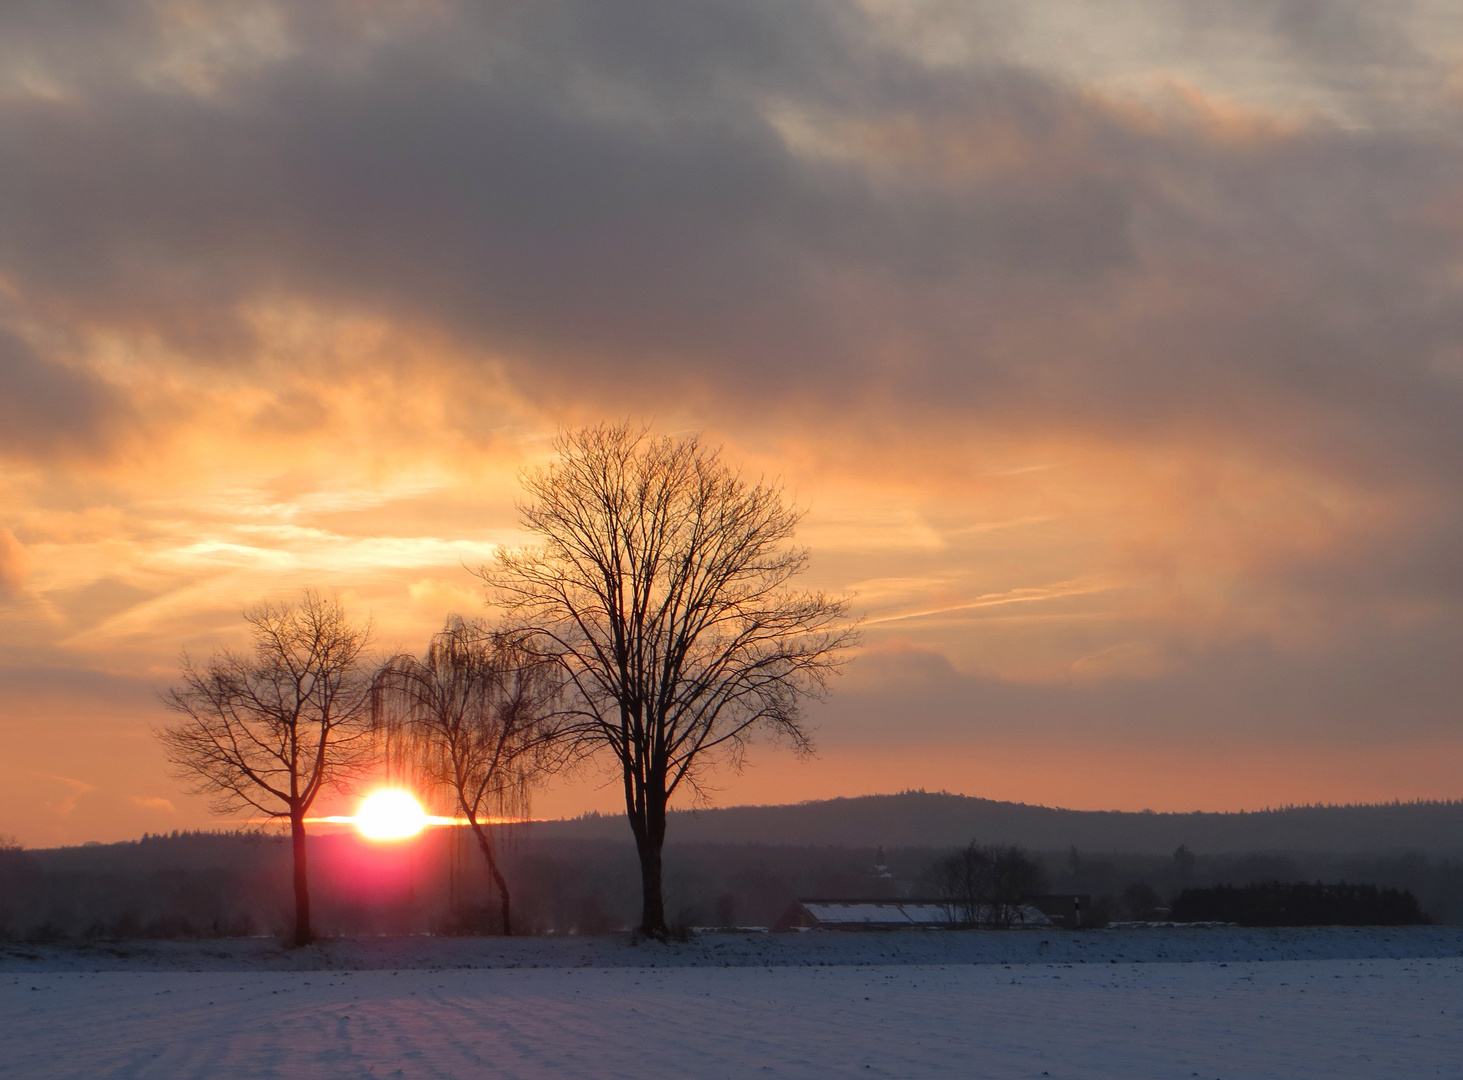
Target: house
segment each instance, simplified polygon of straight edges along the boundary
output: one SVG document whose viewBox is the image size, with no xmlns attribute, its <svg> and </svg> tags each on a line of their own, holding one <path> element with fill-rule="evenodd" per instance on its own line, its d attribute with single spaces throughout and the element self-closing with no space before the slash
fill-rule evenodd
<svg viewBox="0 0 1463 1080">
<path fill-rule="evenodd" d="M 937 899 L 802 899 L 794 903 L 772 928 L 777 932 L 819 930 L 884 930 L 917 928 L 930 929 L 954 929 L 961 925 L 952 915 L 950 908 Z M 1018 909 L 1016 926 L 1053 926 L 1052 920 L 1034 905 L 1024 904 Z"/>
</svg>

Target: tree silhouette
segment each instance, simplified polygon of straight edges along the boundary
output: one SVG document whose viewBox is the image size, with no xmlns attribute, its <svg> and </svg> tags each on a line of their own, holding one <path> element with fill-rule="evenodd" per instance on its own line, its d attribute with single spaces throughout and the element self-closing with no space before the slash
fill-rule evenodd
<svg viewBox="0 0 1463 1080">
<path fill-rule="evenodd" d="M 790 587 L 809 562 L 806 549 L 787 546 L 801 513 L 785 505 L 779 485 L 745 480 L 695 438 L 660 438 L 624 425 L 596 427 L 559 436 L 556 462 L 523 478 L 528 500 L 519 507 L 523 526 L 539 540 L 533 548 L 499 553 L 497 566 L 481 573 L 536 651 L 559 666 L 567 684 L 566 733 L 580 749 L 604 752 L 617 764 L 641 868 L 643 934 L 663 938 L 668 934 L 662 891 L 662 855 L 669 798 L 684 784 L 694 788 L 701 769 L 719 755 L 738 761 L 753 730 L 760 726 L 805 751 L 810 744 L 798 708 L 803 697 L 820 694 L 854 636 L 842 601 Z"/>
<path fill-rule="evenodd" d="M 424 656 L 398 655 L 382 666 L 375 679 L 372 712 L 378 730 L 386 735 L 387 754 L 394 763 L 417 774 L 448 796 L 473 832 L 499 894 L 503 934 L 512 935 L 510 892 L 498 860 L 492 819 L 527 814 L 532 783 L 563 761 L 565 745 L 556 737 L 557 668 L 527 650 L 515 635 L 491 632 L 483 623 L 454 617 L 432 640 Z"/>
<path fill-rule="evenodd" d="M 306 815 L 324 787 L 344 783 L 369 756 L 369 673 L 361 663 L 370 628 L 349 622 L 339 602 L 308 590 L 298 604 L 264 603 L 244 614 L 254 643 L 250 652 L 220 651 L 201 667 L 183 655 L 182 683 L 163 694 L 164 704 L 185 719 L 157 732 L 178 777 L 192 780 L 191 793 L 209 795 L 215 813 L 234 813 L 248 809 L 289 822 L 292 840 L 295 911 L 294 945 L 303 946 L 313 940 L 308 882 Z"/>
<path fill-rule="evenodd" d="M 1021 915 L 1021 905 L 1026 898 L 1044 887 L 1044 877 L 1039 866 L 1022 848 L 1012 845 L 982 845 L 972 841 L 963 848 L 940 859 L 931 867 L 930 878 L 952 922 L 966 926 L 982 925 L 1008 929 Z"/>
</svg>

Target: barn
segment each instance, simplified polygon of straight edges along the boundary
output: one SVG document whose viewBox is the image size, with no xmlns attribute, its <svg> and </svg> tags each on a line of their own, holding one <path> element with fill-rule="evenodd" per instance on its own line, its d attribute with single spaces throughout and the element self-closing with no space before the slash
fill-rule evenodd
<svg viewBox="0 0 1463 1080">
<path fill-rule="evenodd" d="M 938 900 L 916 899 L 836 899 L 817 898 L 797 900 L 772 927 L 777 932 L 820 930 L 950 929 L 959 926 L 948 907 Z M 1016 926 L 1054 926 L 1051 919 L 1034 905 L 1024 904 L 1019 908 Z"/>
</svg>

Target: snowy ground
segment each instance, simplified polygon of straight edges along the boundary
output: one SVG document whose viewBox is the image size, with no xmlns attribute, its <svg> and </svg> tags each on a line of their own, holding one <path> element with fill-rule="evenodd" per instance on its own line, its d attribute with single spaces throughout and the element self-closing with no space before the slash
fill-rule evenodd
<svg viewBox="0 0 1463 1080">
<path fill-rule="evenodd" d="M 0 1077 L 616 1077 L 1306 1077 L 1463 1077 L 1463 933 L 1445 927 L 1401 931 L 1136 931 L 1087 934 L 895 934 L 703 939 L 683 947 L 629 946 L 611 939 L 552 942 L 342 942 L 284 958 L 314 970 L 277 970 L 282 958 L 262 943 L 171 945 L 131 957 L 63 949 L 0 948 Z M 1017 963 L 1026 948 L 1057 954 Z M 450 966 L 476 960 L 517 966 Z"/>
<path fill-rule="evenodd" d="M 506 967 L 589 967 L 899 965 L 1303 960 L 1463 957 L 1463 926 L 1368 928 L 1243 929 L 1236 927 L 1111 930 L 1074 932 L 1060 930 L 851 932 L 791 934 L 705 934 L 686 944 L 632 946 L 629 936 L 513 938 L 374 938 L 328 940 L 306 950 L 286 950 L 271 938 L 55 945 L 0 944 L 0 971 L 277 970 L 377 970 Z"/>
</svg>

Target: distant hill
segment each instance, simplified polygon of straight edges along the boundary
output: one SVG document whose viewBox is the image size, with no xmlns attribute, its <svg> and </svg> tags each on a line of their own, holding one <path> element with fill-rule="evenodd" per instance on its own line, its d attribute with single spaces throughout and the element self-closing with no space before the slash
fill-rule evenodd
<svg viewBox="0 0 1463 1080">
<path fill-rule="evenodd" d="M 1236 813 L 1170 813 L 1069 810 L 942 793 L 912 791 L 891 795 L 875 795 L 791 804 L 672 812 L 667 843 L 749 843 L 873 848 L 954 846 L 971 840 L 1016 843 L 1038 851 L 1062 851 L 1074 846 L 1083 851 L 1168 854 L 1182 844 L 1205 854 L 1267 851 L 1348 853 L 1413 851 L 1434 854 L 1463 854 L 1463 801 L 1337 806 L 1305 806 Z M 547 838 L 631 839 L 623 816 L 591 814 L 580 818 L 534 823 L 529 832 Z"/>
</svg>

